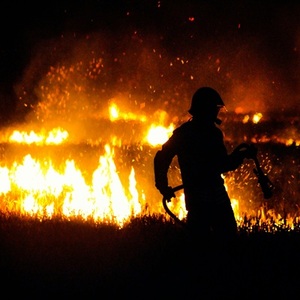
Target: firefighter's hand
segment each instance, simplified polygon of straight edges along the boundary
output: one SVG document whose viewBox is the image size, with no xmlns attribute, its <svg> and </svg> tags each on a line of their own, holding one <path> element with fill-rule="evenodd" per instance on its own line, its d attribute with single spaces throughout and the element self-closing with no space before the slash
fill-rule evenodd
<svg viewBox="0 0 300 300">
<path fill-rule="evenodd" d="M 246 158 L 249 159 L 253 159 L 256 157 L 257 153 L 257 148 L 253 145 L 255 144 L 250 144 L 242 143 L 234 149 L 233 154 L 233 155 L 241 158 L 242 159 Z"/>
<path fill-rule="evenodd" d="M 258 151 L 256 147 L 252 144 L 250 144 L 245 151 L 244 156 L 246 157 L 244 158 L 250 159 L 254 159 L 257 155 L 257 151 Z"/>
<path fill-rule="evenodd" d="M 173 187 L 168 186 L 167 187 L 160 189 L 160 193 L 164 196 L 163 197 L 169 201 L 171 200 L 171 198 L 175 197 L 175 194 L 172 188 Z"/>
</svg>

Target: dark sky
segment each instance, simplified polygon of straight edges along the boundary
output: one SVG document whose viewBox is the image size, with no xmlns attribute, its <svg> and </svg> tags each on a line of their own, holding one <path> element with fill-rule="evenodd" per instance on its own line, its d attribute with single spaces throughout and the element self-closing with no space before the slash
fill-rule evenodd
<svg viewBox="0 0 300 300">
<path fill-rule="evenodd" d="M 199 64 L 210 55 L 216 60 L 220 57 L 223 73 L 217 86 L 227 96 L 233 108 L 239 105 L 238 100 L 231 95 L 235 94 L 250 102 L 248 94 L 260 94 L 271 100 L 266 100 L 266 105 L 277 105 L 280 110 L 299 109 L 299 83 L 300 66 L 299 62 L 300 34 L 300 4 L 296 1 L 173 1 L 169 0 L 153 1 L 136 1 L 122 0 L 98 1 L 94 0 L 76 1 L 63 1 L 38 2 L 29 1 L 19 2 L 10 1 L 2 5 L 1 13 L 0 84 L 1 110 L 0 117 L 3 122 L 13 119 L 16 110 L 17 94 L 14 87 L 24 80 L 24 73 L 31 63 L 32 58 L 37 52 L 37 45 L 44 41 L 59 38 L 66 33 L 81 36 L 93 33 L 101 33 L 110 39 L 110 51 L 115 51 L 119 47 L 121 53 L 123 45 L 118 42 L 125 36 L 138 32 L 139 39 L 158 40 L 161 48 L 169 57 L 180 57 Z M 204 66 L 203 74 L 207 73 L 208 77 L 212 76 L 209 70 L 210 66 Z M 192 88 L 206 80 L 198 80 Z"/>
</svg>

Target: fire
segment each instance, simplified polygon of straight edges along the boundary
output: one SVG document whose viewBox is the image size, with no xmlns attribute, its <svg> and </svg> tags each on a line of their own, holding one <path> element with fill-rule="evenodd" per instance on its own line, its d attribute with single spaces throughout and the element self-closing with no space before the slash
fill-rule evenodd
<svg viewBox="0 0 300 300">
<path fill-rule="evenodd" d="M 13 161 L 3 159 L 0 168 L 0 195 L 2 200 L 0 204 L 0 211 L 18 213 L 40 218 L 52 218 L 56 216 L 62 216 L 70 219 L 76 217 L 92 220 L 96 222 L 112 222 L 121 226 L 133 217 L 148 213 L 160 214 L 165 213 L 160 200 L 160 195 L 155 188 L 149 170 L 152 166 L 153 155 L 159 146 L 166 142 L 174 130 L 175 124 L 169 120 L 167 112 L 158 109 L 151 117 L 151 122 L 143 115 L 122 110 L 115 102 L 110 102 L 108 109 L 108 118 L 110 122 L 108 141 L 100 140 L 96 143 L 91 138 L 79 143 L 75 140 L 74 147 L 80 150 L 75 160 L 72 155 L 65 154 L 66 158 L 62 158 L 60 164 L 50 155 L 53 150 L 56 157 L 74 145 L 68 139 L 74 140 L 69 131 L 59 126 L 49 130 L 13 130 L 1 137 L 4 146 L 0 149 L 3 153 L 4 149 L 13 150 Z M 235 180 L 229 176 L 224 178 L 226 183 L 236 219 L 239 225 L 243 225 L 245 213 L 249 216 L 260 216 L 260 222 L 266 222 L 277 219 L 276 224 L 280 224 L 281 216 L 266 208 L 252 209 L 253 199 L 246 199 L 238 192 L 233 193 L 229 184 Z M 184 219 L 187 213 L 184 203 L 184 194 L 182 193 L 169 204 L 170 208 L 180 219 Z M 97 162 L 88 172 L 85 163 L 80 167 L 76 159 L 90 161 L 88 150 L 102 152 L 97 157 Z M 130 150 L 131 144 L 124 144 L 124 132 L 135 136 L 139 143 L 134 150 Z M 177 166 L 171 170 L 170 178 L 172 187 L 181 184 Z M 263 117 L 261 113 L 256 113 L 251 118 L 249 114 L 242 119 L 242 124 L 251 121 L 258 124 Z M 292 141 L 276 136 L 276 142 L 296 144 L 295 137 Z M 270 142 L 271 137 L 256 136 L 256 142 Z M 286 224 L 293 228 L 293 218 L 286 215 Z M 117 153 L 121 149 L 129 150 L 123 156 Z M 123 165 L 127 167 L 126 171 L 120 169 Z M 249 229 L 256 224 L 248 223 Z M 171 121 L 179 122 L 176 118 Z"/>
<path fill-rule="evenodd" d="M 166 111 L 162 110 L 157 110 L 152 117 L 152 123 L 148 129 L 147 133 L 146 131 L 144 142 L 147 143 L 153 147 L 155 147 L 161 145 L 166 142 L 171 135 L 175 128 L 175 124 L 172 122 L 168 122 L 168 115 Z"/>
<path fill-rule="evenodd" d="M 196 69 L 188 71 L 191 62 L 189 58 L 178 55 L 171 57 L 151 40 L 143 39 L 136 30 L 128 47 L 117 49 L 112 53 L 106 49 L 106 41 L 101 41 L 98 35 L 89 35 L 81 39 L 71 36 L 70 41 L 74 39 L 76 46 L 69 56 L 70 45 L 64 45 L 69 39 L 63 34 L 57 46 L 52 48 L 52 40 L 48 48 L 53 50 L 50 61 L 48 56 L 40 62 L 38 52 L 23 80 L 16 88 L 18 99 L 18 111 L 29 123 L 13 131 L 8 127 L 1 137 L 0 194 L 0 210 L 41 217 L 65 216 L 70 217 L 77 216 L 93 219 L 97 222 L 107 220 L 122 224 L 132 217 L 145 212 L 164 213 L 159 192 L 155 188 L 153 180 L 153 157 L 158 148 L 169 138 L 176 125 L 184 121 L 190 100 L 191 84 L 199 77 Z M 285 126 L 266 127 L 265 122 L 271 118 L 268 112 L 249 112 L 241 105 L 233 112 L 228 112 L 222 126 L 228 126 L 225 139 L 232 147 L 238 140 L 262 144 L 273 143 L 291 151 L 300 144 L 299 123 L 297 117 L 288 121 L 284 115 Z M 228 175 L 225 179 L 237 219 L 242 220 L 244 211 L 250 215 L 268 217 L 268 210 L 258 210 L 261 198 L 251 178 L 252 167 L 243 166 L 243 175 Z M 285 192 L 281 199 L 276 198 L 275 204 L 278 208 L 280 200 L 294 199 L 298 189 L 298 159 L 291 160 L 287 157 L 282 163 L 276 157 L 273 162 L 272 174 L 288 179 L 282 188 Z M 170 169 L 171 186 L 181 185 L 177 162 Z M 172 211 L 184 219 L 184 202 L 180 195 L 180 201 L 172 204 Z M 296 171 L 292 178 L 289 170 L 282 170 L 290 163 Z M 264 149 L 265 166 L 273 157 Z M 210 55 L 207 63 L 219 63 L 219 59 L 212 60 Z M 189 15 L 187 21 L 194 22 L 194 16 Z M 56 127 L 51 130 L 39 129 L 44 126 L 49 128 Z M 264 106 L 254 106 L 260 111 Z M 146 47 L 151 41 L 151 48 Z"/>
<path fill-rule="evenodd" d="M 254 115 L 252 119 L 253 123 L 256 124 L 260 121 L 263 115 L 261 113 L 258 113 L 254 114 Z"/>
<path fill-rule="evenodd" d="M 178 219 L 183 220 L 187 215 L 187 211 L 185 207 L 184 193 L 182 192 L 177 195 L 175 201 L 172 201 L 170 205 L 169 206 L 171 210 L 171 211 L 175 212 L 178 217 Z"/>
<path fill-rule="evenodd" d="M 231 205 L 234 212 L 235 217 L 238 219 L 240 218 L 239 211 L 239 203 L 237 199 L 231 199 Z"/>
<path fill-rule="evenodd" d="M 11 134 L 9 138 L 9 142 L 13 143 L 28 144 L 35 144 L 40 145 L 47 144 L 45 145 L 57 144 L 55 145 L 60 144 L 67 139 L 69 135 L 67 131 L 61 128 L 53 128 L 46 136 L 44 132 L 38 133 L 37 133 L 32 130 L 28 133 L 24 131 L 14 130 L 12 134 Z"/>
<path fill-rule="evenodd" d="M 155 146 L 161 145 L 164 143 L 165 143 L 172 133 L 174 129 L 174 124 L 170 124 L 170 126 L 169 127 L 165 127 L 160 125 L 151 125 L 147 135 L 146 140 L 150 145 Z"/>
<path fill-rule="evenodd" d="M 122 119 L 123 120 L 137 120 L 143 122 L 147 121 L 147 120 L 146 116 L 140 115 L 141 114 L 138 115 L 131 112 L 122 112 L 116 103 L 112 102 L 109 107 L 109 115 L 110 121 L 114 121 Z"/>
<path fill-rule="evenodd" d="M 62 171 L 55 169 L 51 160 L 47 159 L 40 161 L 35 159 L 30 155 L 26 155 L 23 159 L 22 164 L 14 163 L 11 169 L 3 166 L 0 170 L 0 175 L 1 181 L 0 188 L 1 196 L 5 199 L 14 199 L 13 203 L 10 202 L 6 207 L 1 208 L 8 211 L 10 207 L 12 211 L 34 216 L 38 216 L 42 218 L 47 217 L 51 218 L 55 215 L 62 215 L 66 217 L 79 216 L 86 219 L 91 217 L 96 221 L 108 221 L 122 224 L 131 217 L 140 214 L 142 210 L 143 194 L 139 193 L 136 187 L 135 171 L 133 167 L 128 177 L 128 190 L 123 186 L 114 161 L 114 152 L 108 143 L 105 147 L 105 154 L 99 157 L 99 167 L 93 172 L 91 185 L 87 183 L 81 171 L 76 165 L 74 160 L 67 160 Z"/>
<path fill-rule="evenodd" d="M 118 119 L 119 117 L 119 110 L 116 104 L 113 103 L 109 108 L 110 121 L 111 119 L 112 121 Z"/>
<path fill-rule="evenodd" d="M 263 114 L 258 112 L 259 113 L 255 113 L 252 117 L 252 118 L 248 115 L 246 114 L 243 119 L 243 122 L 244 124 L 250 121 L 251 119 L 254 124 L 255 124 L 259 123 L 263 116 Z"/>
</svg>

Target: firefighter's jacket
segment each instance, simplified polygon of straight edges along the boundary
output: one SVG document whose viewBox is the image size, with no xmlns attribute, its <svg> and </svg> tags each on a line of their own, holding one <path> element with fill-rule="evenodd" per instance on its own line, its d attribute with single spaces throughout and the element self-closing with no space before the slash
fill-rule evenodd
<svg viewBox="0 0 300 300">
<path fill-rule="evenodd" d="M 174 130 L 173 134 L 169 139 L 156 154 L 154 160 L 154 165 L 155 185 L 159 191 L 163 194 L 164 189 L 168 188 L 168 171 L 173 158 L 177 156 L 180 169 L 185 196 L 187 209 L 189 208 L 189 200 L 198 197 L 206 191 L 214 191 L 224 188 L 224 180 L 221 174 L 237 169 L 242 163 L 244 158 L 238 150 L 228 154 L 225 146 L 223 133 L 215 123 L 206 123 L 192 119 Z"/>
</svg>

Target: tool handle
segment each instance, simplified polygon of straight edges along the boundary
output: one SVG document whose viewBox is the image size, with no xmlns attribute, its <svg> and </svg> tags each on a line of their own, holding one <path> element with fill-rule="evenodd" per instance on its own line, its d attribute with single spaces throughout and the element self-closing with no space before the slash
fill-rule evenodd
<svg viewBox="0 0 300 300">
<path fill-rule="evenodd" d="M 264 198 L 267 199 L 271 198 L 273 194 L 274 185 L 273 184 L 270 180 L 266 174 L 264 174 L 262 170 L 258 161 L 257 157 L 254 157 L 253 159 L 255 163 L 256 169 L 254 169 L 254 172 L 258 178 L 258 181 L 260 185 L 264 195 Z"/>
<path fill-rule="evenodd" d="M 163 206 L 166 211 L 175 221 L 177 223 L 181 225 L 185 224 L 180 220 L 169 208 L 167 204 L 171 199 L 167 199 L 166 197 L 163 197 L 162 202 L 163 202 Z M 179 185 L 173 188 L 174 193 L 179 190 L 183 189 L 184 186 L 183 185 Z"/>
</svg>

